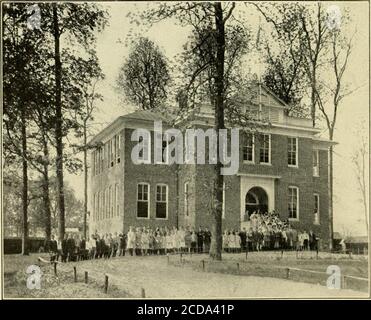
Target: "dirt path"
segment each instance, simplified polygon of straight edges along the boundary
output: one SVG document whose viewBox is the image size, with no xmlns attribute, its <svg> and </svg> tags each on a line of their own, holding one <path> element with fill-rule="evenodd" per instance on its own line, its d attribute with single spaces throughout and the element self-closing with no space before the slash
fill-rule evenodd
<svg viewBox="0 0 371 320">
<path fill-rule="evenodd" d="M 327 297 L 331 298 L 348 297 L 367 297 L 366 293 L 349 290 L 331 290 L 322 286 L 279 279 L 250 276 L 242 276 L 204 272 L 200 272 L 187 268 L 168 266 L 166 257 L 129 257 L 79 262 L 77 266 L 79 277 L 83 276 L 83 271 L 88 271 L 90 276 L 103 283 L 104 274 L 109 274 L 109 282 L 137 297 L 141 297 L 141 288 L 145 289 L 146 297 L 151 298 L 243 298 L 270 297 L 322 298 Z M 67 270 L 72 270 L 72 264 L 65 264 L 60 267 Z"/>
</svg>

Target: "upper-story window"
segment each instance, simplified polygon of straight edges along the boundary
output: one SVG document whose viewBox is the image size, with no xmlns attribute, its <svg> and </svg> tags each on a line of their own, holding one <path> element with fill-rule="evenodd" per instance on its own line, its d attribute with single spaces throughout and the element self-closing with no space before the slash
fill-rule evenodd
<svg viewBox="0 0 371 320">
<path fill-rule="evenodd" d="M 260 147 L 260 163 L 263 164 L 270 164 L 271 160 L 270 158 L 271 152 L 271 135 L 269 134 L 264 134 L 261 136 Z"/>
<path fill-rule="evenodd" d="M 158 154 L 162 155 L 158 158 L 162 159 L 158 161 L 157 159 L 156 163 L 159 164 L 167 164 L 168 162 L 169 157 L 168 150 L 167 146 L 169 145 L 168 138 L 169 137 L 164 137 L 162 140 L 162 144 L 156 146 L 157 150 L 156 150 Z"/>
<path fill-rule="evenodd" d="M 121 149 L 121 133 L 120 133 L 115 136 L 115 142 L 116 148 L 115 146 L 116 152 L 116 162 L 119 163 L 120 163 Z"/>
<path fill-rule="evenodd" d="M 319 175 L 319 150 L 313 150 L 313 176 L 314 176 L 318 177 Z"/>
<path fill-rule="evenodd" d="M 298 165 L 298 139 L 294 137 L 288 137 L 288 165 L 290 166 L 297 167 Z"/>
<path fill-rule="evenodd" d="M 162 219 L 166 219 L 167 218 L 168 196 L 168 189 L 167 185 L 163 184 L 158 184 L 156 187 L 156 218 Z"/>
<path fill-rule="evenodd" d="M 298 219 L 299 217 L 299 190 L 297 187 L 291 186 L 290 186 L 288 190 L 289 192 L 288 206 L 288 210 L 289 218 L 292 219 Z"/>
<path fill-rule="evenodd" d="M 253 163 L 254 161 L 254 135 L 251 133 L 246 133 L 245 136 L 245 144 L 243 147 L 243 158 L 244 162 L 249 162 Z"/>
<path fill-rule="evenodd" d="M 139 183 L 137 187 L 137 217 L 140 218 L 149 218 L 149 184 L 145 183 Z"/>
</svg>

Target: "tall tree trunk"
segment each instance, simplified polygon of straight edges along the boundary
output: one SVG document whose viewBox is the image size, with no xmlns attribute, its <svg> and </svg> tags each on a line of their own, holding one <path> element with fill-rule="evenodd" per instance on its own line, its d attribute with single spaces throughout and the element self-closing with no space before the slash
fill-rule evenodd
<svg viewBox="0 0 371 320">
<path fill-rule="evenodd" d="M 312 75 L 311 88 L 311 113 L 312 125 L 314 129 L 316 122 L 316 82 L 316 69 L 317 68 L 313 67 Z"/>
<path fill-rule="evenodd" d="M 88 190 L 87 192 L 88 184 L 88 174 L 87 155 L 87 124 L 85 120 L 83 130 L 85 131 L 83 132 L 84 136 L 84 216 L 83 235 L 86 240 L 87 238 L 87 216 L 88 196 Z"/>
<path fill-rule="evenodd" d="M 45 235 L 47 240 L 51 240 L 51 219 L 50 196 L 49 169 L 49 154 L 47 141 L 44 132 L 43 133 L 43 151 L 44 155 L 43 172 L 43 200 L 44 204 L 45 224 Z"/>
<path fill-rule="evenodd" d="M 59 219 L 58 231 L 60 240 L 64 238 L 65 228 L 65 211 L 64 190 L 63 167 L 63 133 L 62 129 L 63 121 L 62 109 L 61 92 L 61 86 L 62 70 L 60 54 L 60 35 L 57 6 L 57 3 L 53 3 L 53 16 L 54 30 L 53 34 L 55 43 L 54 59 L 55 61 L 55 86 L 56 84 L 55 99 L 56 116 L 55 125 L 56 151 L 56 164 L 57 186 L 58 197 Z"/>
<path fill-rule="evenodd" d="M 216 45 L 217 49 L 216 58 L 216 64 L 215 85 L 216 89 L 215 106 L 214 115 L 215 113 L 215 121 L 214 128 L 217 134 L 217 144 L 219 147 L 219 129 L 224 129 L 224 67 L 225 45 L 225 31 L 224 26 L 222 4 L 219 2 L 214 4 L 215 12 L 216 36 Z M 214 167 L 214 194 L 216 201 L 215 200 L 214 219 L 212 229 L 213 236 L 210 251 L 210 256 L 217 260 L 222 260 L 222 213 L 223 191 L 223 176 L 221 173 L 222 164 L 220 160 L 220 155 L 218 152 L 217 163 Z"/>
<path fill-rule="evenodd" d="M 329 211 L 328 215 L 329 219 L 329 249 L 332 250 L 333 248 L 333 146 L 331 145 L 329 149 L 329 164 L 328 185 L 329 183 L 328 189 L 329 207 Z M 333 139 L 333 131 L 330 129 L 329 137 L 332 142 Z"/>
<path fill-rule="evenodd" d="M 25 108 L 23 107 L 21 112 L 22 140 L 22 161 L 23 177 L 22 198 L 22 202 L 23 206 L 22 209 L 23 215 L 22 250 L 22 255 L 29 255 L 28 236 L 28 179 L 28 165 L 26 155 L 27 157 L 27 147 L 26 124 L 26 119 Z"/>
</svg>

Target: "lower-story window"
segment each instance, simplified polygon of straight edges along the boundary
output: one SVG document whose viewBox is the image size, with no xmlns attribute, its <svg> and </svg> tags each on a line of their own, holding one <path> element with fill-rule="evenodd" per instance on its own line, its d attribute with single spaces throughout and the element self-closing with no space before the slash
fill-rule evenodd
<svg viewBox="0 0 371 320">
<path fill-rule="evenodd" d="M 168 189 L 167 186 L 168 185 L 160 184 L 156 186 L 156 218 L 165 219 L 167 218 L 167 205 L 168 207 L 167 201 L 168 197 L 167 193 Z"/>
<path fill-rule="evenodd" d="M 319 215 L 320 214 L 319 209 L 319 196 L 318 194 L 314 194 L 314 224 L 320 224 L 320 220 Z"/>
<path fill-rule="evenodd" d="M 140 218 L 149 218 L 149 184 L 145 183 L 139 183 L 137 187 L 137 217 Z"/>
<path fill-rule="evenodd" d="M 291 186 L 290 185 L 289 190 L 288 210 L 290 220 L 291 219 L 298 219 L 299 217 L 299 190 L 297 187 Z"/>
</svg>

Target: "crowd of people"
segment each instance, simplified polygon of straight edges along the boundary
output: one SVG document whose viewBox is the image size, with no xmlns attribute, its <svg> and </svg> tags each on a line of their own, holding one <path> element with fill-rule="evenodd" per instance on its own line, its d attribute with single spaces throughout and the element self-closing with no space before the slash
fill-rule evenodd
<svg viewBox="0 0 371 320">
<path fill-rule="evenodd" d="M 115 257 L 128 255 L 132 256 L 161 255 L 176 253 L 209 253 L 212 235 L 209 229 L 200 227 L 197 231 L 191 228 L 174 228 L 161 227 L 153 229 L 146 227 L 130 227 L 127 233 L 107 233 L 101 236 L 97 231 L 87 240 L 76 234 L 66 234 L 62 241 L 55 241 L 54 235 L 45 245 L 47 251 L 51 253 L 52 260 L 58 260 L 62 262 Z M 317 236 L 311 231 L 299 231 L 291 227 L 288 221 L 282 221 L 276 212 L 266 213 L 254 212 L 249 218 L 248 228 L 242 228 L 242 230 L 225 230 L 222 241 L 224 253 L 236 253 L 245 251 L 279 250 L 317 250 Z"/>
<path fill-rule="evenodd" d="M 257 212 L 253 212 L 249 218 L 249 226 L 247 231 L 245 227 L 239 232 L 226 230 L 223 235 L 223 246 L 227 252 L 238 252 L 242 250 L 256 251 L 280 249 L 281 250 L 316 250 L 318 246 L 318 238 L 311 229 L 308 233 L 306 230 L 299 231 L 292 227 L 288 220 L 282 220 L 279 218 L 279 214 L 274 211 L 270 213 L 262 213 L 258 211 Z"/>
</svg>

